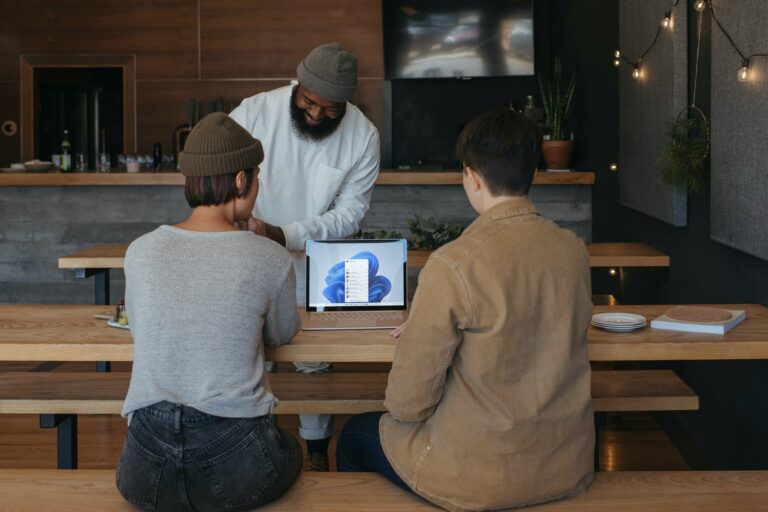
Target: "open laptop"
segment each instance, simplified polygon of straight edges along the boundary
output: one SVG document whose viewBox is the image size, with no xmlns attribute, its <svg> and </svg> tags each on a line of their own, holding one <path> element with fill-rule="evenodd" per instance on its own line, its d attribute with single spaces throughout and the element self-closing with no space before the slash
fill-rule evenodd
<svg viewBox="0 0 768 512">
<path fill-rule="evenodd" d="M 311 240 L 306 243 L 306 314 L 302 326 L 304 330 L 365 329 L 388 329 L 402 324 L 407 318 L 407 240 Z"/>
</svg>

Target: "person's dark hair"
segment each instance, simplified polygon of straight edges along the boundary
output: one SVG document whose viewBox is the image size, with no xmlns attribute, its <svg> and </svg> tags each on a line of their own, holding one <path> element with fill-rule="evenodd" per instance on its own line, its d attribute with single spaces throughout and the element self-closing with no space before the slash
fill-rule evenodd
<svg viewBox="0 0 768 512">
<path fill-rule="evenodd" d="M 464 128 L 459 136 L 456 147 L 457 158 L 466 166 L 472 167 L 482 175 L 490 191 L 494 196 L 505 195 L 526 195 L 531 185 L 539 158 L 542 139 L 541 131 L 533 122 L 523 115 L 505 108 L 484 113 L 474 119 Z"/>
<path fill-rule="evenodd" d="M 254 169 L 245 169 L 246 185 L 240 195 L 238 192 L 235 179 L 238 172 L 211 176 L 187 176 L 185 183 L 185 196 L 188 203 L 192 208 L 200 206 L 214 206 L 226 203 L 236 197 L 243 197 L 247 195 L 252 185 L 254 174 Z"/>
</svg>

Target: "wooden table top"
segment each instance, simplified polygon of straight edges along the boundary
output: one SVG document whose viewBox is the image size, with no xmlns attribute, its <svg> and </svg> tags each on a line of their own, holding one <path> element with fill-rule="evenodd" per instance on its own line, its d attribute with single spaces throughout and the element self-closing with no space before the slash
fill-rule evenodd
<svg viewBox="0 0 768 512">
<path fill-rule="evenodd" d="M 131 361 L 133 356 L 133 343 L 129 331 L 107 326 L 105 321 L 92 318 L 94 313 L 112 312 L 110 307 L 87 305 L 0 305 L 0 361 Z M 697 360 L 768 359 L 768 310 L 759 304 L 715 305 L 732 309 L 746 309 L 747 319 L 725 335 L 690 333 L 652 329 L 648 327 L 630 333 L 614 333 L 590 327 L 588 337 L 590 359 L 594 361 Z M 301 331 L 290 344 L 266 352 L 269 360 L 283 361 L 392 362 L 397 342 L 384 330 L 350 330 L 346 331 Z M 595 313 L 614 311 L 642 314 L 650 320 L 662 314 L 670 305 L 623 306 L 594 306 Z"/>
<path fill-rule="evenodd" d="M 642 243 L 610 242 L 604 243 L 593 243 L 587 245 L 590 256 L 590 266 L 595 267 L 669 267 L 670 263 L 669 256 L 654 248 Z"/>
<path fill-rule="evenodd" d="M 594 243 L 586 245 L 590 256 L 590 266 L 595 267 L 668 267 L 670 263 L 669 256 L 643 243 Z M 123 268 L 124 262 L 124 256 L 129 244 L 108 244 L 94 246 L 59 258 L 58 268 L 63 269 L 88 268 L 94 269 L 111 268 Z M 424 266 L 432 251 L 408 251 L 408 258 L 409 266 L 413 268 L 420 268 Z"/>
<path fill-rule="evenodd" d="M 0 186 L 183 186 L 185 182 L 184 176 L 179 172 L 165 172 L 159 173 L 151 172 L 129 173 L 123 172 L 101 173 L 92 172 L 86 173 L 63 173 L 59 172 L 39 173 L 0 173 Z M 462 185 L 462 174 L 459 170 L 449 171 L 398 171 L 381 169 L 375 184 L 377 186 L 408 186 L 413 185 L 442 186 L 447 185 L 458 186 Z M 564 185 L 593 185 L 595 181 L 595 173 L 590 171 L 555 172 L 536 171 L 533 181 L 533 186 Z"/>
</svg>

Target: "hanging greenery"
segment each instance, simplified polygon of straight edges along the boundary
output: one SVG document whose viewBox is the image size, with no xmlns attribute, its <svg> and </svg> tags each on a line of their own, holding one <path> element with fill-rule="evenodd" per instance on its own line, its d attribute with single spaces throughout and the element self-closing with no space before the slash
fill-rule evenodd
<svg viewBox="0 0 768 512">
<path fill-rule="evenodd" d="M 692 193 L 699 193 L 704 190 L 708 181 L 708 167 L 705 162 L 709 154 L 710 140 L 710 123 L 704 114 L 698 107 L 690 106 L 682 110 L 675 121 L 670 125 L 668 133 L 670 140 L 659 160 L 663 173 L 663 178 L 667 183 L 678 186 L 688 187 Z M 693 112 L 694 116 L 690 117 L 688 112 Z"/>
</svg>

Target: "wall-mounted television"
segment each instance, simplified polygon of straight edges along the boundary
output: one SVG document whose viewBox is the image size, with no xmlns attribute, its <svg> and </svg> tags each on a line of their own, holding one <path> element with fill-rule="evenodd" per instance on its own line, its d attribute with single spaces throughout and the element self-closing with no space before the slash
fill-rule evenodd
<svg viewBox="0 0 768 512">
<path fill-rule="evenodd" d="M 385 79 L 490 77 L 534 75 L 534 67 L 533 0 L 383 0 L 383 22 Z"/>
</svg>

